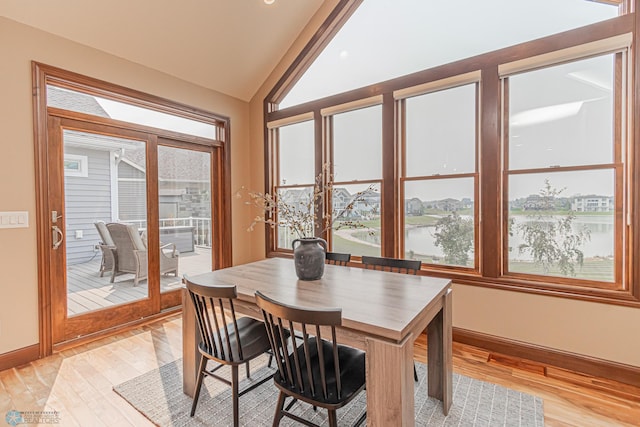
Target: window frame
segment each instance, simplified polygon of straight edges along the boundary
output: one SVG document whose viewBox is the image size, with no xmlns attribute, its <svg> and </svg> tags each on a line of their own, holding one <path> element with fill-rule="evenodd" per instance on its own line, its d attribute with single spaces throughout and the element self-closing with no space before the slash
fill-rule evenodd
<svg viewBox="0 0 640 427">
<path fill-rule="evenodd" d="M 474 218 L 473 267 L 458 266 L 454 265 L 423 263 L 426 268 L 445 271 L 463 271 L 470 274 L 480 274 L 480 264 L 481 254 L 479 216 L 481 204 L 479 198 L 480 179 L 479 168 L 480 130 L 481 71 L 475 71 L 420 85 L 399 90 L 394 92 L 398 117 L 397 124 L 400 155 L 400 171 L 399 184 L 400 188 L 399 221 L 399 236 L 404 236 L 406 216 L 404 198 L 405 184 L 411 182 L 464 178 L 473 178 Z M 410 98 L 461 87 L 471 84 L 475 84 L 475 112 L 474 171 L 456 174 L 416 176 L 407 177 L 407 171 L 406 100 Z M 399 241 L 399 256 L 405 254 L 405 238 L 401 237 Z"/>
<path fill-rule="evenodd" d="M 624 160 L 630 148 L 625 127 L 630 120 L 625 103 L 630 96 L 628 61 L 631 38 L 624 35 L 593 43 L 603 47 L 594 49 L 587 45 L 578 46 L 577 49 L 568 49 L 566 54 L 555 53 L 556 59 L 548 62 L 543 55 L 539 58 L 531 58 L 526 61 L 531 63 L 524 67 L 517 67 L 516 71 L 501 75 L 502 120 L 503 168 L 503 180 L 502 187 L 504 204 L 503 208 L 502 233 L 504 237 L 503 246 L 503 276 L 544 283 L 550 281 L 571 286 L 578 279 L 582 287 L 615 291 L 623 290 L 628 286 L 623 270 L 629 250 L 627 246 L 629 241 L 628 228 L 624 223 L 623 212 L 628 212 L 627 191 L 628 184 L 624 178 L 627 173 L 628 165 Z M 508 230 L 509 206 L 508 194 L 510 177 L 516 175 L 529 175 L 547 172 L 555 173 L 587 171 L 599 171 L 611 170 L 614 176 L 614 282 L 606 282 L 593 280 L 510 271 L 508 249 L 509 245 Z M 614 55 L 613 122 L 613 158 L 611 162 L 563 166 L 543 166 L 509 169 L 509 78 L 516 75 L 600 56 Z"/>
<path fill-rule="evenodd" d="M 562 282 L 553 277 L 536 280 L 526 277 L 505 276 L 503 265 L 504 252 L 503 243 L 504 194 L 501 187 L 503 178 L 502 122 L 499 65 L 631 33 L 634 46 L 639 44 L 640 37 L 636 31 L 640 18 L 633 10 L 635 3 L 627 0 L 617 2 L 622 15 L 611 19 L 429 69 L 280 110 L 277 103 L 322 47 L 362 1 L 342 0 L 264 100 L 264 123 L 271 122 L 302 114 L 313 115 L 315 123 L 316 153 L 316 169 L 320 170 L 326 155 L 322 150 L 325 127 L 321 109 L 377 96 L 383 97 L 383 130 L 382 235 L 382 256 L 396 256 L 400 253 L 401 215 L 402 197 L 399 190 L 400 149 L 397 142 L 401 138 L 398 129 L 399 114 L 393 92 L 479 70 L 481 70 L 479 109 L 479 143 L 477 155 L 479 180 L 477 202 L 479 211 L 477 216 L 479 249 L 478 272 L 470 272 L 458 268 L 436 269 L 424 265 L 420 273 L 449 278 L 461 284 L 635 307 L 640 307 L 640 257 L 635 256 L 640 250 L 640 165 L 640 150 L 633 150 L 636 141 L 640 141 L 640 127 L 633 125 L 634 118 L 640 109 L 640 85 L 636 76 L 640 74 L 640 63 L 633 47 L 629 54 L 630 75 L 627 82 L 631 95 L 627 101 L 629 142 L 629 167 L 625 172 L 627 208 L 625 226 L 629 236 L 628 251 L 621 274 L 625 284 L 624 289 L 616 290 L 577 286 L 575 281 Z M 269 170 L 272 153 L 269 144 L 269 133 L 265 128 L 265 192 L 273 188 Z M 270 235 L 266 230 L 267 256 L 291 256 L 286 253 L 275 251 L 269 246 Z"/>
<path fill-rule="evenodd" d="M 325 136 L 322 142 L 326 161 L 330 167 L 330 173 L 333 177 L 335 173 L 334 150 L 335 144 L 334 121 L 335 116 L 339 114 L 352 112 L 357 110 L 383 105 L 383 98 L 379 96 L 375 96 L 356 101 L 358 102 L 347 103 L 329 108 L 322 109 L 321 113 L 323 120 L 323 132 Z M 383 191 L 383 164 L 381 164 L 380 178 L 360 179 L 345 181 L 334 181 L 334 187 L 340 186 L 361 185 L 374 185 L 378 188 L 381 203 L 380 212 L 381 221 L 380 226 L 380 236 L 384 235 L 385 231 L 385 226 L 382 221 L 384 192 Z M 325 198 L 325 206 L 323 211 L 325 215 L 330 215 L 333 211 L 333 199 L 327 195 Z M 333 229 L 328 229 L 322 236 L 327 242 L 330 249 L 333 249 Z M 360 260 L 361 256 L 356 254 L 352 254 L 352 259 L 356 260 Z M 382 127 L 382 118 L 381 120 L 381 129 Z M 383 250 L 381 246 L 381 254 Z"/>
</svg>

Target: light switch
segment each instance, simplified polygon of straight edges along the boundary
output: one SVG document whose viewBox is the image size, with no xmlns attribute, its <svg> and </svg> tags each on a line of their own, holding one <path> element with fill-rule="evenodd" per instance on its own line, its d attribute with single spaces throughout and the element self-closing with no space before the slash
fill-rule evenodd
<svg viewBox="0 0 640 427">
<path fill-rule="evenodd" d="M 13 211 L 11 212 L 0 212 L 0 228 L 26 228 L 29 226 L 28 213 L 27 211 Z"/>
</svg>

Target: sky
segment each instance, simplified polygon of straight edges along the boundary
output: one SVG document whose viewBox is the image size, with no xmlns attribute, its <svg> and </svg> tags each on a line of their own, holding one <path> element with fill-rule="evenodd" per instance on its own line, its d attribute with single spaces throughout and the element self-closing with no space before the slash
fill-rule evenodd
<svg viewBox="0 0 640 427">
<path fill-rule="evenodd" d="M 99 97 L 95 97 L 97 101 L 110 117 L 117 120 L 121 120 L 162 129 L 180 132 L 191 135 L 199 136 L 207 138 L 215 138 L 215 128 L 213 125 L 197 121 L 128 104 Z"/>
<path fill-rule="evenodd" d="M 427 0 L 366 0 L 311 66 L 281 104 L 281 108 L 374 83 L 471 56 L 617 16 L 617 7 L 586 0 L 465 0 L 454 2 Z M 562 166 L 611 162 L 612 140 L 611 106 L 612 56 L 605 56 L 512 77 L 511 88 L 510 166 L 515 169 Z M 473 84 L 468 86 L 408 99 L 408 144 L 407 163 L 409 177 L 474 171 L 475 91 Z M 334 116 L 334 160 L 337 180 L 374 179 L 381 177 L 381 143 L 380 106 L 376 106 Z M 594 174 L 594 182 L 574 174 L 551 173 L 527 178 L 514 177 L 509 199 L 538 194 L 547 176 L 557 188 L 567 188 L 562 195 L 585 194 L 612 194 L 612 175 Z M 280 141 L 287 141 L 286 153 L 281 159 L 281 170 L 288 184 L 301 183 L 312 177 L 312 122 L 282 128 Z M 407 196 L 430 200 L 448 197 L 473 197 L 468 178 L 429 185 L 412 184 L 407 189 Z M 433 149 L 447 143 L 448 150 Z M 300 142 L 298 151 L 292 147 Z"/>
<path fill-rule="evenodd" d="M 323 51 L 279 106 L 283 108 L 311 100 L 353 89 L 472 56 L 614 17 L 618 14 L 616 7 L 588 0 L 470 0 L 447 1 L 436 0 L 365 0 L 354 14 Z"/>
</svg>

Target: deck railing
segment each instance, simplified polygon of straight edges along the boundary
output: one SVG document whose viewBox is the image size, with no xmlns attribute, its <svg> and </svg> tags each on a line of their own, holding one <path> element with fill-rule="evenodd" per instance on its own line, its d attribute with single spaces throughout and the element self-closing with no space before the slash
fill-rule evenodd
<svg viewBox="0 0 640 427">
<path fill-rule="evenodd" d="M 211 223 L 211 218 L 193 217 L 188 217 L 184 218 L 164 218 L 159 220 L 160 228 L 179 227 L 193 227 L 194 245 L 210 248 L 212 240 Z M 122 220 L 125 222 L 135 224 L 140 229 L 147 229 L 147 221 L 146 220 Z"/>
</svg>

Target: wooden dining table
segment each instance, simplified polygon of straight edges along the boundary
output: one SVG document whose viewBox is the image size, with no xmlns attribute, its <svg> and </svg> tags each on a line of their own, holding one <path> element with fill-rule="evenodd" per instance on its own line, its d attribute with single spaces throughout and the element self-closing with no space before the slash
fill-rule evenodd
<svg viewBox="0 0 640 427">
<path fill-rule="evenodd" d="M 263 260 L 192 276 L 190 280 L 212 285 L 233 284 L 237 285 L 238 297 L 234 304 L 236 312 L 263 320 L 255 301 L 255 292 L 259 291 L 274 299 L 290 305 L 317 308 L 338 307 L 342 309 L 342 324 L 338 331 L 338 341 L 364 350 L 366 359 L 367 426 L 415 426 L 414 404 L 413 345 L 416 338 L 426 329 L 428 342 L 427 353 L 428 395 L 442 401 L 442 411 L 447 414 L 452 402 L 452 301 L 450 280 L 420 275 L 411 275 L 335 265 L 326 265 L 323 278 L 313 281 L 301 281 L 296 276 L 293 260 L 282 258 L 270 258 Z M 196 380 L 199 355 L 197 349 L 199 338 L 192 305 L 183 288 L 183 392 L 192 397 Z"/>
</svg>

